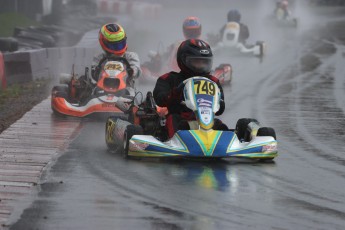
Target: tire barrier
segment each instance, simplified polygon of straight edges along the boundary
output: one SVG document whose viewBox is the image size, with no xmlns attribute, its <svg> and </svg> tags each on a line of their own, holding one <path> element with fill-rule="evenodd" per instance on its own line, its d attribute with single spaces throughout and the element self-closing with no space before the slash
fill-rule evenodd
<svg viewBox="0 0 345 230">
<path fill-rule="evenodd" d="M 6 53 L 4 54 L 3 54 L 5 70 L 5 81 L 7 86 L 15 84 L 18 84 L 32 81 L 32 75 L 30 61 L 30 53 Z"/>
<path fill-rule="evenodd" d="M 51 48 L 20 52 L 0 54 L 0 72 L 1 88 L 3 89 L 11 85 L 24 83 L 40 79 L 53 79 L 57 81 L 62 73 L 69 73 L 73 72 L 79 75 L 83 75 L 86 67 L 91 65 L 94 53 L 94 48 L 72 47 L 65 47 L 63 48 Z"/>
<path fill-rule="evenodd" d="M 0 51 L 5 52 L 13 52 L 17 50 L 18 50 L 18 44 L 17 40 L 16 40 L 13 38 L 0 38 Z"/>
<path fill-rule="evenodd" d="M 130 15 L 139 18 L 151 18 L 153 19 L 159 17 L 160 12 L 162 7 L 160 4 L 156 4 L 136 1 L 130 1 L 110 0 L 98 0 L 97 2 L 99 14 L 100 13 L 104 15 L 110 14 L 117 15 L 125 14 L 126 15 Z"/>
</svg>

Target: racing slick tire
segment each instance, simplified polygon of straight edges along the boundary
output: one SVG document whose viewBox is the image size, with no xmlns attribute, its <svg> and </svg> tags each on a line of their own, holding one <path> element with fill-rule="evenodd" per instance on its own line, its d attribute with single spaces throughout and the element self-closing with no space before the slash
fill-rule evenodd
<svg viewBox="0 0 345 230">
<path fill-rule="evenodd" d="M 265 42 L 261 41 L 257 41 L 256 44 L 257 45 L 259 45 L 260 49 L 260 54 L 257 56 L 261 58 L 264 57 L 266 49 L 266 45 Z"/>
<path fill-rule="evenodd" d="M 137 125 L 128 125 L 124 133 L 124 138 L 123 153 L 123 157 L 125 158 L 129 158 L 128 154 L 129 148 L 129 141 L 132 137 L 134 135 L 142 135 L 143 133 L 143 128 L 141 126 Z"/>
<path fill-rule="evenodd" d="M 270 127 L 261 127 L 258 129 L 257 136 L 270 136 L 274 138 L 276 141 L 276 134 L 274 129 Z"/>
<path fill-rule="evenodd" d="M 242 143 L 242 141 L 249 142 L 250 140 L 250 130 L 248 130 L 248 124 L 252 122 L 259 124 L 259 123 L 256 119 L 250 118 L 242 118 L 238 120 L 236 124 L 235 132 L 238 138 Z"/>
<path fill-rule="evenodd" d="M 117 147 L 117 145 L 113 142 L 113 129 L 115 128 L 114 125 L 116 122 L 118 118 L 113 116 L 112 116 L 108 118 L 105 127 L 105 141 L 107 145 L 109 151 L 115 151 Z"/>
</svg>

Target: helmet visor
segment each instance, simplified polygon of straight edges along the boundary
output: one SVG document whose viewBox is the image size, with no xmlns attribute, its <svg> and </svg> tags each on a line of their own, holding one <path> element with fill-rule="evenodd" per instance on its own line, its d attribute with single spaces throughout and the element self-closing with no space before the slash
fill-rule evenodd
<svg viewBox="0 0 345 230">
<path fill-rule="evenodd" d="M 186 63 L 187 67 L 197 74 L 207 74 L 211 72 L 213 60 L 212 57 L 186 57 Z"/>
<path fill-rule="evenodd" d="M 114 51 L 119 51 L 123 50 L 126 46 L 126 38 L 123 39 L 123 40 L 116 42 L 112 42 L 105 40 L 107 39 L 102 39 L 104 46 L 108 49 Z"/>
</svg>

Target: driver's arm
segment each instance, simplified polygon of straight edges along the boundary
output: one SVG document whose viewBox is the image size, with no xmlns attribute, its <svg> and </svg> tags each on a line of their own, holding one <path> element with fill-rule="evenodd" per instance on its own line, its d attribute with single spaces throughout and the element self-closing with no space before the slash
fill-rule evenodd
<svg viewBox="0 0 345 230">
<path fill-rule="evenodd" d="M 93 80 L 97 82 L 98 80 L 98 79 L 100 72 L 101 65 L 102 63 L 105 59 L 105 55 L 104 54 L 100 54 L 98 55 L 93 57 L 93 61 L 91 67 L 91 76 L 93 79 Z"/>
<path fill-rule="evenodd" d="M 141 75 L 142 71 L 140 67 L 140 60 L 138 54 L 137 54 L 133 52 L 127 52 L 125 55 L 125 57 L 130 65 L 130 66 L 133 71 L 132 76 L 135 80 L 136 79 Z"/>
<path fill-rule="evenodd" d="M 161 107 L 167 107 L 169 102 L 171 90 L 167 74 L 158 78 L 155 86 L 153 92 L 153 96 L 155 101 L 157 105 Z"/>
<path fill-rule="evenodd" d="M 249 37 L 250 36 L 248 27 L 246 25 L 242 24 L 240 24 L 240 36 L 243 41 L 247 40 Z"/>
<path fill-rule="evenodd" d="M 153 91 L 153 96 L 157 105 L 161 107 L 168 107 L 173 105 L 179 105 L 182 100 L 182 88 L 176 87 L 174 87 L 174 82 L 173 78 L 175 78 L 169 74 L 171 73 L 168 73 L 158 78 L 155 87 Z"/>
</svg>

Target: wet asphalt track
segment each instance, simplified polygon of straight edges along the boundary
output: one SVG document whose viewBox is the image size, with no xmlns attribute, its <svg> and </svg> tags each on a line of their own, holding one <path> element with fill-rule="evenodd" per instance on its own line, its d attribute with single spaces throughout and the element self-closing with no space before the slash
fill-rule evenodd
<svg viewBox="0 0 345 230">
<path fill-rule="evenodd" d="M 261 37 L 271 44 L 267 56 L 262 63 L 253 58 L 230 58 L 234 69 L 234 79 L 231 85 L 224 88 L 227 106 L 225 114 L 221 118 L 232 128 L 240 117 L 256 117 L 263 125 L 275 127 L 279 143 L 279 156 L 274 163 L 259 163 L 237 160 L 214 162 L 169 162 L 124 160 L 119 155 L 107 152 L 104 140 L 104 123 L 84 119 L 80 135 L 73 141 L 68 150 L 47 173 L 38 195 L 32 206 L 25 210 L 19 221 L 12 225 L 11 229 L 181 229 L 344 229 L 345 223 L 345 150 L 344 146 L 345 108 L 345 70 L 345 44 L 337 41 L 333 44 L 335 52 L 322 53 L 318 48 L 321 44 L 330 45 L 326 39 L 318 40 L 317 34 L 308 30 L 295 32 L 277 30 L 274 37 Z M 305 58 L 310 53 L 315 54 L 320 60 L 319 65 L 312 66 L 312 58 Z M 150 86 L 139 86 L 145 92 Z"/>
</svg>

